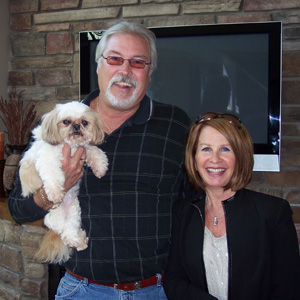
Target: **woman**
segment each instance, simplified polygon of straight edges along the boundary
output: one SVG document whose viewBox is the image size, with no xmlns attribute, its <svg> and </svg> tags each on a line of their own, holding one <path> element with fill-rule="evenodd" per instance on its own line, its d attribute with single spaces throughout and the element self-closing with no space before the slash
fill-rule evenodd
<svg viewBox="0 0 300 300">
<path fill-rule="evenodd" d="M 295 227 L 293 223 L 291 209 L 287 201 L 276 197 L 244 189 L 250 181 L 253 167 L 253 147 L 249 133 L 239 120 L 232 114 L 206 113 L 194 121 L 189 132 L 186 150 L 186 168 L 191 185 L 200 192 L 191 199 L 179 202 L 174 206 L 171 251 L 164 281 L 165 290 L 169 300 L 197 299 L 202 300 L 253 300 L 272 299 L 277 300 L 300 299 L 300 262 L 299 249 Z"/>
</svg>

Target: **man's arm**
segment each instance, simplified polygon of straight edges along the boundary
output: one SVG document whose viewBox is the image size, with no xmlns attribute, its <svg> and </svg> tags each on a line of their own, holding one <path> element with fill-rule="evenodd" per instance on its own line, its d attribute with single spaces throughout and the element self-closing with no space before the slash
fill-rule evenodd
<svg viewBox="0 0 300 300">
<path fill-rule="evenodd" d="M 17 174 L 16 179 L 14 183 L 15 187 L 13 191 L 9 194 L 8 205 L 12 218 L 18 223 L 32 222 L 43 218 L 47 214 L 47 210 L 37 204 L 34 199 L 35 198 L 41 201 L 41 199 L 39 199 L 40 195 L 34 194 L 36 195 L 31 195 L 27 197 L 22 196 L 22 191 L 20 179 L 18 171 Z"/>
</svg>

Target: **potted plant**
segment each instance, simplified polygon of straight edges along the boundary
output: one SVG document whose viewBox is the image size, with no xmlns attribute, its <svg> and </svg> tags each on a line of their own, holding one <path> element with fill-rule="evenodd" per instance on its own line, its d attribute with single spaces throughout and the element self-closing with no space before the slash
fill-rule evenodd
<svg viewBox="0 0 300 300">
<path fill-rule="evenodd" d="M 22 98 L 23 91 L 17 92 L 15 87 L 14 86 L 9 94 L 9 101 L 4 99 L 1 96 L 0 105 L 0 109 L 1 113 L 0 117 L 7 129 L 6 134 L 7 132 L 8 143 L 5 148 L 6 154 L 8 155 L 5 162 L 3 178 L 4 186 L 8 191 L 13 189 L 13 184 L 18 166 L 18 162 L 21 154 L 26 147 L 30 136 L 31 130 L 36 120 L 36 115 L 37 113 L 35 109 L 37 101 L 29 100 L 25 102 Z"/>
<path fill-rule="evenodd" d="M 36 112 L 35 108 L 37 101 L 30 100 L 26 103 L 22 99 L 22 95 L 24 91 L 17 92 L 14 86 L 9 94 L 9 101 L 5 100 L 1 97 L 0 104 L 0 111 L 3 113 L 0 116 L 7 129 L 8 140 L 10 145 L 22 146 L 27 144 L 32 127 L 36 118 Z"/>
</svg>

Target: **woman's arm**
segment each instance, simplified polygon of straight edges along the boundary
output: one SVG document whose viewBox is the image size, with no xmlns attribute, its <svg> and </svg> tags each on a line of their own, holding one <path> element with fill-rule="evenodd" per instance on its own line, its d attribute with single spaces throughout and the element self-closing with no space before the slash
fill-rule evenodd
<svg viewBox="0 0 300 300">
<path fill-rule="evenodd" d="M 276 216 L 274 216 L 275 223 L 271 238 L 271 266 L 272 270 L 271 275 L 272 285 L 271 289 L 272 295 L 270 299 L 279 300 L 279 299 L 286 300 L 300 300 L 300 262 L 299 247 L 296 230 L 292 218 L 292 211 L 287 201 L 284 201 Z"/>
</svg>

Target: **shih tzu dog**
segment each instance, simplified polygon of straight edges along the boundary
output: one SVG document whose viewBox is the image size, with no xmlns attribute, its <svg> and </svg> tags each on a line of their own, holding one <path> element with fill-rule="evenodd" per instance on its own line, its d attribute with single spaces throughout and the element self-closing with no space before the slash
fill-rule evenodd
<svg viewBox="0 0 300 300">
<path fill-rule="evenodd" d="M 81 227 L 81 210 L 77 196 L 79 188 L 80 181 L 67 192 L 64 194 L 64 187 L 65 177 L 62 167 L 62 148 L 65 143 L 69 144 L 71 148 L 71 155 L 73 155 L 78 146 L 83 146 L 86 150 L 86 163 L 92 170 L 95 176 L 99 178 L 104 176 L 108 167 L 108 159 L 104 152 L 97 147 L 103 140 L 104 134 L 100 119 L 95 111 L 86 105 L 76 101 L 63 104 L 57 104 L 53 110 L 43 116 L 41 124 L 32 131 L 34 140 L 30 148 L 25 152 L 23 157 L 20 162 L 20 177 L 22 188 L 22 193 L 25 197 L 38 191 L 42 193 L 40 189 L 43 187 L 48 200 L 52 201 L 54 205 L 44 219 L 45 225 L 50 229 L 46 234 L 36 255 L 36 258 L 41 261 L 55 263 L 61 263 L 69 259 L 74 247 L 79 251 L 87 248 L 88 239 L 85 232 Z"/>
</svg>

